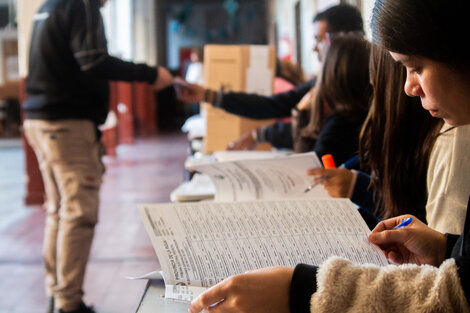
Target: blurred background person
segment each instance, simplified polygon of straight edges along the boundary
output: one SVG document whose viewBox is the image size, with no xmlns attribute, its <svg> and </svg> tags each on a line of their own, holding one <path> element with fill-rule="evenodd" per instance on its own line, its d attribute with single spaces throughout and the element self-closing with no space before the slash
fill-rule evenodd
<svg viewBox="0 0 470 313">
<path fill-rule="evenodd" d="M 92 0 L 85 2 L 78 0 L 59 1 L 47 0 L 35 15 L 30 51 L 29 72 L 26 83 L 27 98 L 22 107 L 25 115 L 24 128 L 26 137 L 33 148 L 38 159 L 46 191 L 47 213 L 43 252 L 46 274 L 46 292 L 50 299 L 48 311 L 52 313 L 55 307 L 59 312 L 90 313 L 95 311 L 82 301 L 85 271 L 98 217 L 99 195 L 104 169 L 101 159 L 104 153 L 104 147 L 100 140 L 98 125 L 105 123 L 109 108 L 109 80 L 142 81 L 152 84 L 157 91 L 170 85 L 173 78 L 165 68 L 125 62 L 108 54 L 106 38 L 100 9 L 107 0 Z"/>
</svg>

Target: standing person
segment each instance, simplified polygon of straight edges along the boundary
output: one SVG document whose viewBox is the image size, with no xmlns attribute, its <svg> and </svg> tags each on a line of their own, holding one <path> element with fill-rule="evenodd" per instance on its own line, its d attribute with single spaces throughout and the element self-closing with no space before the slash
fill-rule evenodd
<svg viewBox="0 0 470 313">
<path fill-rule="evenodd" d="M 333 257 L 319 267 L 299 264 L 295 269 L 284 267 L 273 267 L 231 277 L 210 289 L 192 302 L 190 312 L 195 313 L 215 303 L 210 309 L 215 312 L 298 312 L 470 312 L 470 221 L 469 200 L 464 231 L 460 236 L 440 233 L 426 226 L 415 217 L 407 227 L 395 229 L 408 215 L 381 221 L 368 238 L 371 242 L 380 246 L 388 260 L 401 266 L 390 265 L 383 267 L 353 264 L 347 261 Z M 451 0 L 446 2 L 423 0 L 377 0 L 374 7 L 372 22 L 373 38 L 376 43 L 389 51 L 394 59 L 408 69 L 405 90 L 408 96 L 420 97 L 423 106 L 432 116 L 441 118 L 451 126 L 470 125 L 470 59 L 467 54 L 464 34 L 470 27 L 470 20 L 466 17 L 470 7 L 469 1 Z M 435 38 L 441 38 L 441 49 L 436 49 Z"/>
<path fill-rule="evenodd" d="M 82 302 L 82 286 L 98 213 L 100 187 L 104 170 L 101 158 L 103 152 L 98 125 L 104 123 L 109 109 L 109 80 L 145 81 L 160 89 L 171 84 L 172 78 L 167 69 L 122 61 L 109 55 L 100 10 L 107 0 L 47 0 L 35 15 L 29 62 L 29 75 L 26 82 L 27 100 L 22 104 L 25 115 L 24 129 L 26 137 L 36 153 L 46 189 L 47 211 L 44 246 L 43 250 L 46 273 L 46 292 L 50 299 L 49 312 L 53 312 L 55 306 L 59 312 L 90 313 L 95 311 Z"/>
<path fill-rule="evenodd" d="M 179 99 L 185 102 L 199 102 L 204 101 L 209 103 L 230 113 L 249 118 L 258 119 L 291 117 L 291 111 L 311 89 L 315 86 L 316 78 L 299 85 L 294 89 L 290 91 L 274 95 L 268 97 L 255 94 L 249 94 L 241 92 L 225 92 L 222 90 L 218 91 L 207 89 L 200 85 L 194 84 L 190 84 L 182 80 L 175 80 L 180 92 L 177 93 Z M 317 55 L 321 61 L 323 52 L 320 48 L 328 45 L 328 38 L 327 33 L 344 32 L 355 32 L 364 34 L 362 17 L 360 11 L 354 6 L 347 4 L 339 4 L 331 7 L 317 14 L 314 19 L 316 44 L 314 50 L 318 52 Z M 265 138 L 268 142 L 273 141 L 278 137 L 287 138 L 288 142 L 275 142 L 276 145 L 282 147 L 292 147 L 291 135 L 292 129 L 289 123 L 283 126 L 276 125 L 269 129 L 263 127 L 258 134 L 258 139 Z M 287 133 L 289 136 L 282 136 L 282 133 Z"/>
</svg>

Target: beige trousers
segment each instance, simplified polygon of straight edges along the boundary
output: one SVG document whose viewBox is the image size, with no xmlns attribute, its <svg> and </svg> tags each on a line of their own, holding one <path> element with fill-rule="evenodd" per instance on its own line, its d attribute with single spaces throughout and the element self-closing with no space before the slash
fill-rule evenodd
<svg viewBox="0 0 470 313">
<path fill-rule="evenodd" d="M 82 288 L 86 267 L 94 232 L 94 227 L 97 221 L 99 202 L 99 191 L 104 171 L 104 167 L 100 159 L 104 151 L 102 143 L 97 140 L 96 130 L 92 122 L 85 120 L 62 120 L 58 121 L 26 120 L 24 124 L 25 135 L 35 152 L 37 157 L 45 185 L 47 214 L 43 252 L 46 272 L 46 295 L 55 297 L 55 304 L 57 308 L 67 311 L 76 309 L 81 301 L 83 293 Z"/>
</svg>

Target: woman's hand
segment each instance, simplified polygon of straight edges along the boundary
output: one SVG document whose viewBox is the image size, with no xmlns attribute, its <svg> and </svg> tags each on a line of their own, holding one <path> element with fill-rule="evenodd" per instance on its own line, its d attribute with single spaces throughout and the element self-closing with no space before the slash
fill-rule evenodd
<svg viewBox="0 0 470 313">
<path fill-rule="evenodd" d="M 172 85 L 173 81 L 173 77 L 169 71 L 166 68 L 158 66 L 158 74 L 157 79 L 154 84 L 153 86 L 154 90 L 158 91 L 166 88 Z"/>
<path fill-rule="evenodd" d="M 382 250 L 389 261 L 395 264 L 402 264 L 411 263 L 420 265 L 423 264 L 438 266 L 444 261 L 446 250 L 446 237 L 445 235 L 430 228 L 413 216 L 409 215 L 404 215 L 385 220 L 378 224 L 369 236 L 369 241 L 374 244 L 378 245 Z M 392 229 L 409 216 L 414 220 L 407 226 L 396 229 Z"/>
<path fill-rule="evenodd" d="M 257 142 L 254 134 L 257 130 L 252 130 L 254 131 L 247 132 L 243 134 L 238 138 L 228 144 L 227 149 L 228 150 L 252 150 L 256 147 L 258 143 Z"/>
<path fill-rule="evenodd" d="M 198 313 L 209 307 L 210 313 L 227 312 L 240 313 L 244 312 L 249 313 L 289 313 L 289 295 L 293 269 L 289 267 L 271 267 L 262 269 L 247 272 L 247 273 L 230 277 L 212 287 L 202 294 L 192 302 L 189 308 L 189 313 Z"/>
<path fill-rule="evenodd" d="M 355 182 L 355 176 L 353 171 L 343 168 L 326 169 L 322 168 L 308 170 L 307 174 L 313 176 L 317 176 L 314 180 L 314 182 L 320 182 L 325 188 L 330 196 L 336 198 L 348 198 L 352 195 L 349 194 Z"/>
</svg>

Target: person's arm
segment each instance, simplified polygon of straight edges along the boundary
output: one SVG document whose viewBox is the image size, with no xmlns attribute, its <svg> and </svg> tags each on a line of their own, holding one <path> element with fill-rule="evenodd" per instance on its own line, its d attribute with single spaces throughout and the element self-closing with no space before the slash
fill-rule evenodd
<svg viewBox="0 0 470 313">
<path fill-rule="evenodd" d="M 289 267 L 276 266 L 250 271 L 243 274 L 232 276 L 213 286 L 206 291 L 191 302 L 188 312 L 193 313 L 198 313 L 211 306 L 209 311 L 220 312 L 273 313 L 271 312 L 284 313 L 289 313 L 289 296 L 292 277 L 293 269 Z"/>
<path fill-rule="evenodd" d="M 470 258 L 467 254 L 466 256 L 459 256 L 454 258 L 455 260 L 456 265 L 458 269 L 458 276 L 466 298 L 468 304 L 469 302 L 470 304 Z"/>
<path fill-rule="evenodd" d="M 336 257 L 331 258 L 320 267 L 317 276 L 317 292 L 311 297 L 311 312 L 334 312 L 361 311 L 371 306 L 378 312 L 416 311 L 457 312 L 468 312 L 468 306 L 463 289 L 462 276 L 457 275 L 459 270 L 454 259 L 448 259 L 444 263 L 447 240 L 446 236 L 428 227 L 414 217 L 407 215 L 383 221 L 374 229 L 369 237 L 370 241 L 382 248 L 388 259 L 395 263 L 404 264 L 400 266 L 391 265 L 384 267 L 380 267 L 372 265 L 354 265 L 350 262 Z M 397 230 L 393 228 L 407 217 L 413 217 L 412 223 Z"/>
<path fill-rule="evenodd" d="M 316 143 L 316 138 L 306 137 L 302 135 L 302 130 L 309 124 L 310 118 L 310 109 L 300 110 L 299 111 L 298 107 L 294 107 L 291 111 L 292 121 L 292 129 L 293 149 L 296 153 L 300 153 L 307 152 L 312 150 Z M 311 92 L 309 92 L 304 98 L 307 98 Z M 302 102 L 305 100 L 303 99 L 300 101 Z"/>
<path fill-rule="evenodd" d="M 277 118 L 289 116 L 291 115 L 291 109 L 295 107 L 305 94 L 307 94 L 314 85 L 315 81 L 313 80 L 298 86 L 293 90 L 268 97 L 254 94 L 250 94 L 239 92 L 232 92 L 222 93 L 219 98 L 216 94 L 212 97 L 214 100 L 213 105 L 223 109 L 228 112 L 245 117 L 256 119 Z"/>
<path fill-rule="evenodd" d="M 266 142 L 270 143 L 274 147 L 280 149 L 293 149 L 292 126 L 292 122 L 278 122 L 273 124 L 259 127 L 257 130 L 257 142 L 260 143 Z"/>
<path fill-rule="evenodd" d="M 468 303 L 470 304 L 470 209 L 470 198 L 469 198 L 467 206 L 466 218 L 465 222 L 464 231 L 457 241 L 455 235 L 447 235 L 447 240 L 451 242 L 455 242 L 452 252 L 452 256 L 455 260 L 458 267 L 458 272 L 462 286 L 464 290 L 466 297 Z M 447 245 L 449 247 L 451 243 Z M 451 249 L 447 249 L 448 252 Z"/>
<path fill-rule="evenodd" d="M 222 90 L 217 91 L 208 89 L 196 84 L 191 84 L 180 78 L 176 78 L 174 82 L 178 97 L 181 101 L 188 102 L 200 102 L 202 101 L 210 103 L 214 106 L 225 110 L 231 113 L 249 118 L 258 119 L 274 118 L 290 116 L 292 108 L 296 106 L 298 102 L 302 99 L 304 95 L 308 93 L 315 83 L 315 79 L 298 86 L 293 90 L 268 97 L 259 95 L 240 92 L 228 92 L 226 93 Z"/>
<path fill-rule="evenodd" d="M 357 171 L 357 176 L 351 197 L 351 201 L 371 213 L 375 215 L 376 208 L 374 200 L 374 188 L 370 184 L 370 175 L 361 171 Z"/>
<path fill-rule="evenodd" d="M 292 139 L 290 123 L 278 122 L 273 124 L 269 125 L 262 126 L 251 131 L 245 133 L 233 141 L 229 143 L 227 149 L 230 150 L 250 150 L 254 149 L 258 145 L 264 143 L 269 143 L 276 148 L 282 149 L 283 148 L 292 149 Z"/>
<path fill-rule="evenodd" d="M 290 289 L 290 298 L 289 302 L 290 312 L 294 313 L 306 313 L 310 312 L 310 301 L 312 294 L 316 293 L 317 287 L 317 282 L 316 278 L 318 267 L 316 266 L 304 264 L 298 264 L 294 269 Z"/>
<path fill-rule="evenodd" d="M 301 265 L 294 269 L 286 267 L 271 267 L 233 276 L 212 287 L 193 301 L 189 309 L 189 313 L 197 313 L 209 307 L 214 312 L 240 312 L 261 313 L 297 311 L 304 312 L 308 306 L 311 312 L 358 312 L 367 311 L 372 305 L 377 312 L 419 311 L 454 312 L 468 312 L 468 306 L 460 280 L 466 277 L 459 276 L 455 260 L 451 259 L 444 262 L 447 236 L 428 227 L 413 216 L 405 215 L 383 221 L 375 228 L 369 236 L 370 241 L 382 248 L 388 259 L 405 265 L 398 266 L 390 265 L 383 267 L 372 265 L 354 265 L 349 261 L 336 257 L 330 258 L 318 268 Z M 405 227 L 394 229 L 407 217 L 413 218 L 412 222 Z M 430 265 L 413 265 L 409 263 Z M 439 268 L 432 266 L 441 264 Z"/>
<path fill-rule="evenodd" d="M 331 258 L 320 267 L 317 276 L 318 280 L 317 292 L 312 295 L 311 302 L 311 313 L 328 312 L 357 312 L 368 311 L 372 306 L 376 312 L 468 312 L 468 306 L 457 273 L 457 267 L 453 259 L 446 260 L 439 268 L 427 265 L 420 266 L 411 264 L 403 265 L 398 267 L 393 265 L 382 267 L 371 265 L 355 265 L 348 261 L 336 257 Z"/>
</svg>

